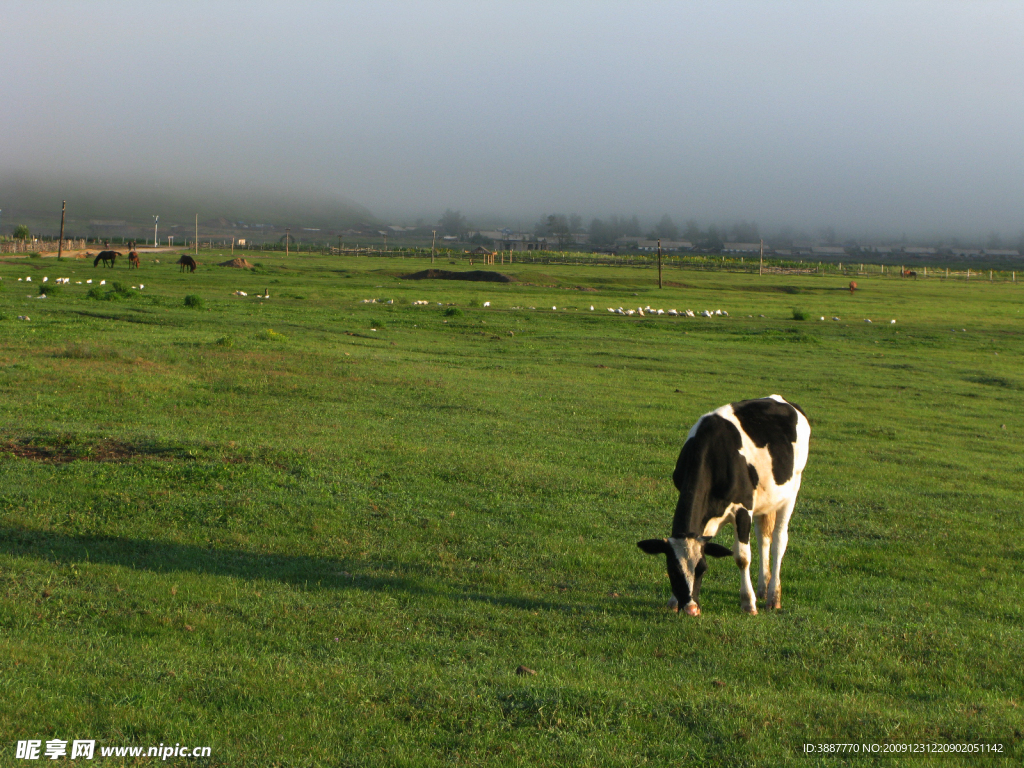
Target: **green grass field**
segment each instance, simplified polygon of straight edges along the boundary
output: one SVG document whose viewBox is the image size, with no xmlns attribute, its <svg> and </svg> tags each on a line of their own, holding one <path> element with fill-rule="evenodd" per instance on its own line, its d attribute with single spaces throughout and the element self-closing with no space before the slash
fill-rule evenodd
<svg viewBox="0 0 1024 768">
<path fill-rule="evenodd" d="M 100 745 L 209 745 L 211 758 L 177 763 L 222 766 L 648 766 L 980 763 L 976 755 L 802 757 L 805 743 L 1002 745 L 1003 755 L 1024 758 L 1022 491 L 1024 487 L 1024 285 L 865 278 L 853 297 L 841 278 L 668 271 L 661 291 L 653 269 L 528 265 L 494 266 L 519 280 L 512 284 L 401 280 L 425 260 L 266 255 L 255 273 L 209 265 L 227 257 L 203 252 L 197 274 L 179 274 L 170 254 L 136 272 L 44 258 L 0 261 L 0 733 L 0 765 L 14 765 L 18 740 L 96 739 L 98 765 L 153 765 L 153 758 L 98 758 Z M 739 607 L 739 575 L 730 560 L 711 561 L 697 619 L 668 612 L 664 561 L 639 552 L 638 539 L 668 535 L 676 497 L 670 475 L 687 430 L 700 415 L 724 403 L 773 393 L 802 405 L 812 423 L 811 455 L 790 530 L 781 611 L 749 617 Z M 729 318 L 625 318 L 606 308 L 726 309 Z M 43 276 L 72 278 L 57 295 L 35 299 Z"/>
</svg>

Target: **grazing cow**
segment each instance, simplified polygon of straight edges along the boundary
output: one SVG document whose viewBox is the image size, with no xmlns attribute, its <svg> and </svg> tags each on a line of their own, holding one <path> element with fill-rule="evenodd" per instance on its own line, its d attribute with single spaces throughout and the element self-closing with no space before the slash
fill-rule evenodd
<svg viewBox="0 0 1024 768">
<path fill-rule="evenodd" d="M 901 274 L 902 277 L 911 277 L 915 279 L 918 277 L 916 271 L 910 270 L 903 267 Z"/>
<path fill-rule="evenodd" d="M 183 254 L 177 262 L 177 264 L 181 265 L 180 271 L 183 272 L 187 269 L 191 273 L 195 272 L 197 264 L 193 257 Z"/>
<path fill-rule="evenodd" d="M 850 292 L 852 296 L 858 287 L 856 282 L 854 281 L 850 281 L 848 286 Z"/>
<path fill-rule="evenodd" d="M 128 253 L 129 269 L 134 268 L 140 268 L 140 260 L 138 255 L 136 251 L 133 250 Z"/>
<path fill-rule="evenodd" d="M 781 596 L 780 568 L 788 540 L 787 532 L 807 458 L 810 426 L 802 410 L 776 394 L 767 398 L 748 400 L 723 406 L 701 417 L 691 429 L 677 461 L 672 480 L 680 493 L 669 539 L 647 539 L 637 544 L 647 554 L 665 554 L 673 596 L 668 607 L 696 616 L 700 614 L 698 599 L 707 556 L 722 557 L 732 554 L 741 572 L 741 604 L 746 613 L 757 614 L 756 601 L 749 574 L 751 522 L 755 524 L 760 550 L 760 570 L 756 597 L 765 599 L 767 609 L 779 609 Z M 735 541 L 733 551 L 711 541 L 724 523 L 734 523 Z"/>
</svg>

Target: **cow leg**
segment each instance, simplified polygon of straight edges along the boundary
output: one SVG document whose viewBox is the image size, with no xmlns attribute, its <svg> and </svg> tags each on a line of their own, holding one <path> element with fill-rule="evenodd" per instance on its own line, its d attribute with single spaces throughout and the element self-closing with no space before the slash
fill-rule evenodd
<svg viewBox="0 0 1024 768">
<path fill-rule="evenodd" d="M 768 585 L 766 597 L 766 608 L 770 610 L 780 609 L 781 605 L 781 582 L 780 577 L 781 563 L 785 553 L 788 542 L 788 524 L 795 505 L 795 495 L 777 516 L 774 532 L 772 537 L 771 556 L 771 569 L 772 575 Z"/>
<path fill-rule="evenodd" d="M 751 515 L 747 510 L 741 508 L 736 513 L 734 529 L 735 528 L 734 559 L 740 571 L 741 577 L 741 605 L 744 611 L 752 615 L 757 615 L 756 600 L 751 581 L 749 569 L 751 558 L 750 540 Z"/>
<path fill-rule="evenodd" d="M 767 593 L 767 586 L 771 577 L 770 561 L 771 553 L 771 544 L 775 523 L 775 513 L 770 513 L 755 518 L 756 533 L 759 545 L 759 569 L 756 595 L 758 599 L 764 600 Z"/>
</svg>

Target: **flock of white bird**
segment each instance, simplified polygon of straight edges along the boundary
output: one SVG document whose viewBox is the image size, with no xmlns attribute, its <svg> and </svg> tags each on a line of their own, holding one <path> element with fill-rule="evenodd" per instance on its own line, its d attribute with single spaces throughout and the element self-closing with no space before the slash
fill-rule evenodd
<svg viewBox="0 0 1024 768">
<path fill-rule="evenodd" d="M 644 307 L 639 307 L 636 309 L 625 309 L 622 307 L 614 308 L 610 307 L 606 310 L 612 314 L 631 316 L 636 315 L 642 317 L 652 317 L 666 315 L 673 317 L 695 317 L 699 316 L 708 318 L 716 316 L 720 316 L 729 317 L 729 312 L 719 309 L 713 310 L 703 310 L 697 313 L 690 309 L 679 311 L 673 308 L 668 310 L 651 308 L 649 305 Z M 594 310 L 593 305 L 590 310 Z"/>
</svg>

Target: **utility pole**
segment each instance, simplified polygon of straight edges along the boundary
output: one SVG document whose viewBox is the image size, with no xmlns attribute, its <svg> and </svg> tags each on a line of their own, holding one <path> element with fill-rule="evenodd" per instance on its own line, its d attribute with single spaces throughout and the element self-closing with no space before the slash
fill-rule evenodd
<svg viewBox="0 0 1024 768">
<path fill-rule="evenodd" d="M 62 213 L 60 233 L 58 248 L 58 254 L 57 259 L 60 260 L 62 259 L 62 253 L 63 239 L 64 229 L 65 215 L 66 201 L 62 201 Z"/>
<path fill-rule="evenodd" d="M 662 276 L 662 255 L 661 240 L 659 237 L 658 242 L 658 275 L 659 289 L 663 289 Z"/>
<path fill-rule="evenodd" d="M 286 258 L 289 254 L 290 238 L 290 228 L 286 228 L 285 245 L 286 243 Z"/>
<path fill-rule="evenodd" d="M 431 260 L 431 264 L 434 265 L 436 234 L 436 230 L 432 230 L 432 237 Z"/>
<path fill-rule="evenodd" d="M 337 255 L 341 256 L 342 255 L 341 250 L 342 252 L 342 237 L 339 233 L 338 238 L 339 242 L 339 246 L 338 251 L 339 249 L 339 254 Z"/>
<path fill-rule="evenodd" d="M 158 225 L 159 215 L 154 215 L 154 248 L 158 247 Z"/>
<path fill-rule="evenodd" d="M 759 271 L 759 275 L 763 275 L 763 238 L 760 242 L 760 252 Z"/>
<path fill-rule="evenodd" d="M 198 258 L 198 214 L 196 214 L 195 219 L 195 254 Z"/>
</svg>

